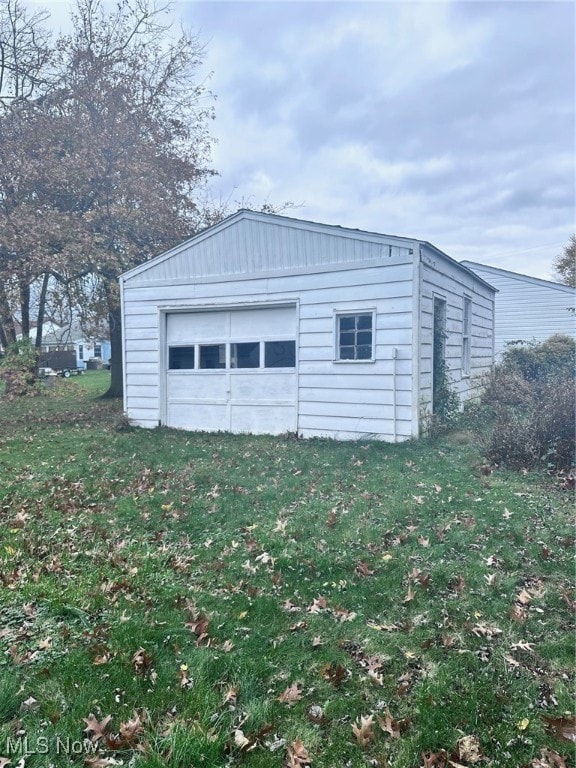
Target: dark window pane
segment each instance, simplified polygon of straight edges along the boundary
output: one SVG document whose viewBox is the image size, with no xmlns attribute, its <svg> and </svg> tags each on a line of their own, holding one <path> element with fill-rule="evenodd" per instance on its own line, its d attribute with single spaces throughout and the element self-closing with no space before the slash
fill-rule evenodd
<svg viewBox="0 0 576 768">
<path fill-rule="evenodd" d="M 355 348 L 353 347 L 340 347 L 340 359 L 345 360 L 354 359 L 354 352 Z"/>
<path fill-rule="evenodd" d="M 351 330 L 355 329 L 355 316 L 344 316 L 339 318 L 340 322 L 340 331 Z"/>
<path fill-rule="evenodd" d="M 341 346 L 354 346 L 356 339 L 356 334 L 353 332 L 349 332 L 345 333 L 340 333 L 340 342 Z"/>
<path fill-rule="evenodd" d="M 362 331 L 357 333 L 356 343 L 359 345 L 372 345 L 372 331 Z"/>
<path fill-rule="evenodd" d="M 235 343 L 231 344 L 231 368 L 258 368 L 260 357 L 260 346 L 259 342 L 251 342 L 249 343 Z"/>
<path fill-rule="evenodd" d="M 202 369 L 221 369 L 225 368 L 225 347 L 224 343 L 219 345 L 206 345 L 200 347 L 200 354 L 199 367 Z"/>
<path fill-rule="evenodd" d="M 372 355 L 372 345 L 368 345 L 364 346 L 357 346 L 357 358 L 362 360 L 367 359 L 371 359 Z"/>
<path fill-rule="evenodd" d="M 194 349 L 193 345 L 188 347 L 169 347 L 169 369 L 172 370 L 193 369 L 195 360 Z"/>
<path fill-rule="evenodd" d="M 291 367 L 295 367 L 295 341 L 272 341 L 270 342 L 265 342 L 265 368 Z"/>
<path fill-rule="evenodd" d="M 367 314 L 365 315 L 359 315 L 357 319 L 357 328 L 360 330 L 372 329 L 372 314 Z"/>
</svg>

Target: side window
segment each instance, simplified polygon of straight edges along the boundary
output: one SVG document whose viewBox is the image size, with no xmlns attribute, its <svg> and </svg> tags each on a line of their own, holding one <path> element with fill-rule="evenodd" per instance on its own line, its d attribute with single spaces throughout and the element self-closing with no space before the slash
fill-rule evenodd
<svg viewBox="0 0 576 768">
<path fill-rule="evenodd" d="M 374 360 L 374 312 L 336 314 L 336 359 L 341 361 Z"/>
<path fill-rule="evenodd" d="M 83 361 L 84 359 L 84 348 L 83 344 L 79 344 L 78 347 L 78 357 L 80 361 Z"/>
</svg>

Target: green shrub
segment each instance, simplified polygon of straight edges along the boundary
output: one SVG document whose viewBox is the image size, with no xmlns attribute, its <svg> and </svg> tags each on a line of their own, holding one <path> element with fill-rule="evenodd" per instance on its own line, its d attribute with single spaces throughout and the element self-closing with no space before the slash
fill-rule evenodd
<svg viewBox="0 0 576 768">
<path fill-rule="evenodd" d="M 493 463 L 517 469 L 541 466 L 557 469 L 569 469 L 574 465 L 576 412 L 575 403 L 575 342 L 568 337 L 556 335 L 541 344 L 514 345 L 509 348 L 488 379 L 479 405 L 471 410 L 470 419 L 483 442 L 486 456 Z"/>
</svg>

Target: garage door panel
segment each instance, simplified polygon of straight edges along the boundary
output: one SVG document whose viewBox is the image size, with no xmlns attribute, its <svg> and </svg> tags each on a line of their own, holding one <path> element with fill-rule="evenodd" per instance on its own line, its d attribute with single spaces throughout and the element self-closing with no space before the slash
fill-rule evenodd
<svg viewBox="0 0 576 768">
<path fill-rule="evenodd" d="M 174 343 L 195 342 L 225 338 L 228 334 L 228 313 L 220 312 L 201 312 L 196 313 L 181 313 L 169 314 L 167 318 L 167 338 L 168 344 Z"/>
<path fill-rule="evenodd" d="M 282 400 L 292 403 L 294 401 L 296 381 L 295 374 L 283 373 L 269 373 L 265 371 L 259 371 L 255 374 L 251 373 L 247 374 L 234 372 L 230 377 L 230 396 L 232 400 L 239 400 L 255 402 L 262 402 Z"/>
<path fill-rule="evenodd" d="M 167 379 L 167 394 L 169 403 L 172 399 L 189 398 L 212 401 L 217 400 L 227 401 L 228 396 L 227 376 L 223 373 L 213 374 L 206 375 L 202 374 L 180 374 L 173 372 L 169 372 Z"/>
<path fill-rule="evenodd" d="M 204 431 L 224 431 L 229 429 L 228 408 L 227 404 L 194 404 L 170 403 L 168 406 L 168 425 L 173 428 Z"/>
<path fill-rule="evenodd" d="M 278 307 L 266 309 L 254 309 L 234 311 L 230 313 L 230 338 L 240 340 L 245 339 L 284 338 L 295 335 L 296 329 L 296 319 L 294 307 Z"/>
<path fill-rule="evenodd" d="M 244 405 L 231 405 L 231 432 L 243 432 L 255 434 L 283 434 L 287 432 L 295 431 L 295 410 L 293 405 L 278 406 Z"/>
</svg>

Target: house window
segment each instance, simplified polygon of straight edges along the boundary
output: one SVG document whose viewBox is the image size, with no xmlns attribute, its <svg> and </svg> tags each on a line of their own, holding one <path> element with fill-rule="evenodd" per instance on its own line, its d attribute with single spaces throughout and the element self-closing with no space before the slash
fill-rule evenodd
<svg viewBox="0 0 576 768">
<path fill-rule="evenodd" d="M 78 357 L 80 361 L 83 361 L 84 359 L 84 346 L 83 344 L 79 344 L 78 347 Z"/>
<path fill-rule="evenodd" d="M 336 314 L 336 333 L 337 337 L 336 348 L 336 360 L 345 361 L 369 361 L 374 359 L 374 312 Z"/>
<path fill-rule="evenodd" d="M 462 338 L 462 375 L 470 375 L 471 341 L 471 313 L 472 303 L 470 298 L 464 296 L 463 307 Z"/>
<path fill-rule="evenodd" d="M 97 358 L 101 358 L 102 356 L 102 348 L 101 344 L 95 344 L 94 347 L 94 357 Z"/>
<path fill-rule="evenodd" d="M 169 370 L 176 370 L 193 369 L 195 365 L 195 350 L 194 346 L 185 346 L 181 347 L 169 347 Z"/>
<path fill-rule="evenodd" d="M 244 343 L 232 343 L 230 346 L 230 368 L 259 368 L 260 362 L 260 342 L 246 342 Z"/>
<path fill-rule="evenodd" d="M 269 341 L 265 342 L 265 368 L 282 368 L 295 367 L 296 362 L 295 359 L 296 355 L 295 350 L 295 341 Z"/>
<path fill-rule="evenodd" d="M 212 345 L 204 345 L 200 346 L 199 361 L 199 369 L 222 369 L 226 368 L 226 344 L 214 344 Z"/>
</svg>

